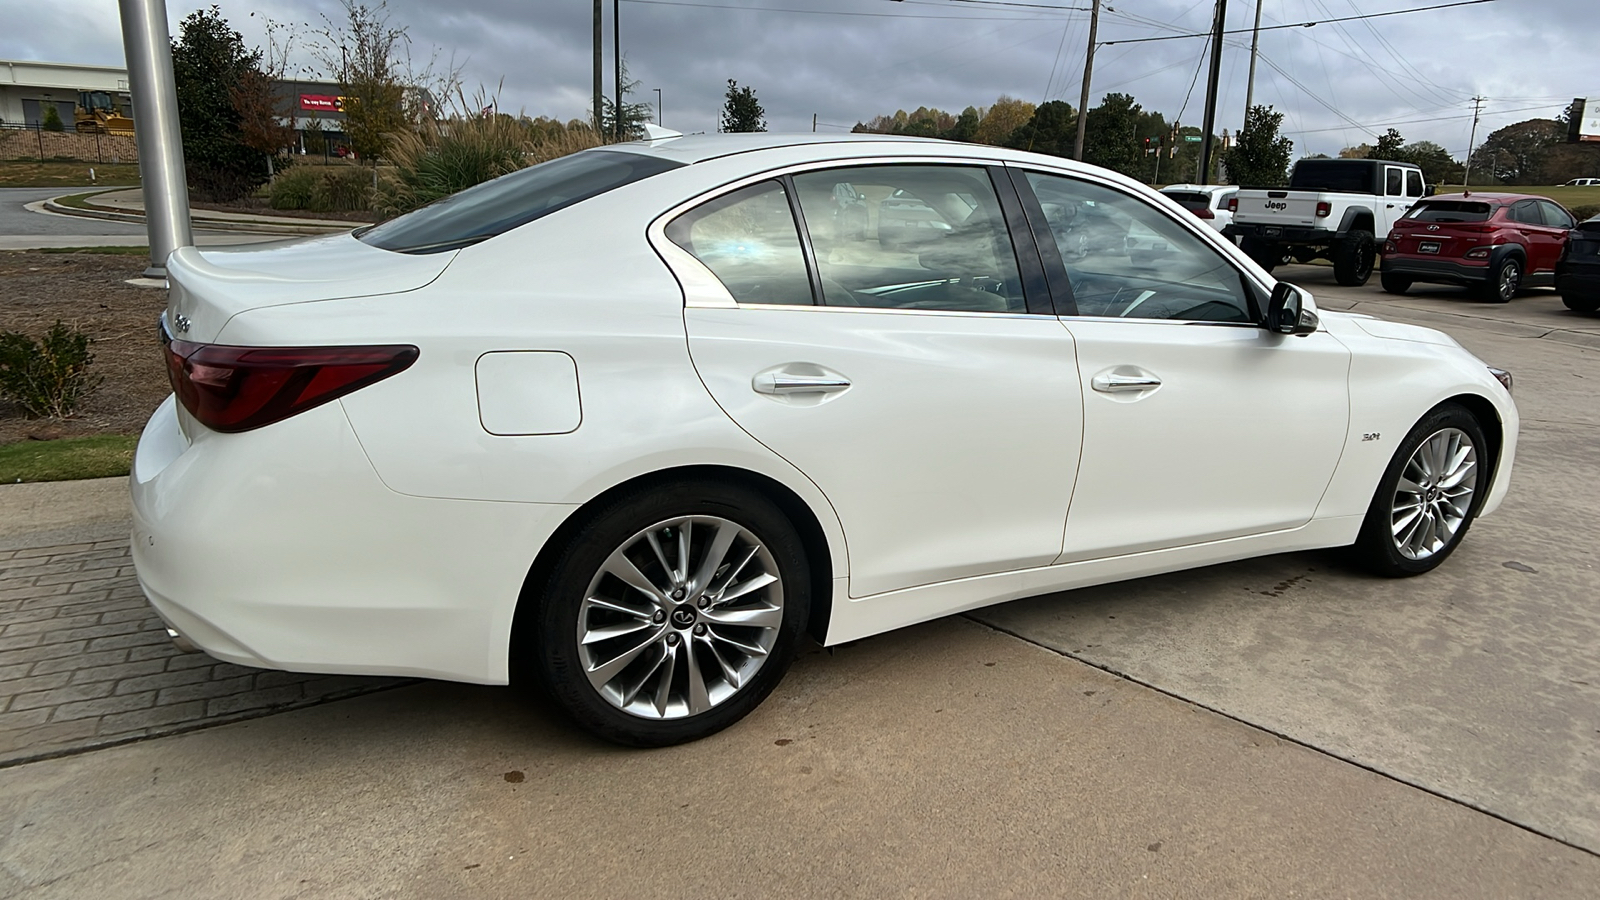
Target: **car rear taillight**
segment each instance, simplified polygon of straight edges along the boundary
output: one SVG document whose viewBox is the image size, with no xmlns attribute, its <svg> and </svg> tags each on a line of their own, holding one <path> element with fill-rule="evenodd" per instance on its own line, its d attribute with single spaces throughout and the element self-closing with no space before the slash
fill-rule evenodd
<svg viewBox="0 0 1600 900">
<path fill-rule="evenodd" d="M 180 402 L 204 427 L 221 432 L 241 432 L 271 424 L 335 399 L 405 370 L 418 358 L 419 348 L 409 345 L 321 347 L 241 347 L 170 340 L 164 347 L 171 385 Z"/>
<path fill-rule="evenodd" d="M 1211 209 L 1203 207 L 1192 211 L 1196 216 L 1202 219 L 1211 220 L 1215 220 L 1215 215 Z"/>
<path fill-rule="evenodd" d="M 1331 213 L 1331 202 L 1325 201 L 1319 201 L 1316 206 L 1315 216 L 1319 218 L 1323 218 L 1328 217 Z"/>
<path fill-rule="evenodd" d="M 1230 212 L 1236 213 L 1239 205 L 1239 201 L 1237 197 L 1230 197 L 1227 202 L 1227 207 Z"/>
<path fill-rule="evenodd" d="M 1398 252 L 1398 246 L 1392 237 L 1386 240 L 1382 246 L 1381 253 L 1386 254 L 1393 254 Z"/>
</svg>

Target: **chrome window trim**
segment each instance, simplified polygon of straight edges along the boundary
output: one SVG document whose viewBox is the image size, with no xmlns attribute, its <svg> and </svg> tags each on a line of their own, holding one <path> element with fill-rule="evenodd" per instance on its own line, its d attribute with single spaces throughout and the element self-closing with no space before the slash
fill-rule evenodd
<svg viewBox="0 0 1600 900">
<path fill-rule="evenodd" d="M 979 169 L 1005 164 L 991 157 L 917 156 L 883 156 L 814 160 L 782 166 L 746 176 L 702 192 L 672 207 L 655 218 L 647 227 L 646 239 L 678 281 L 683 291 L 685 308 L 763 308 L 849 310 L 922 314 L 950 314 L 1007 316 L 1032 315 L 1024 313 L 946 311 L 875 307 L 833 307 L 822 305 L 739 304 L 709 268 L 665 236 L 665 227 L 675 218 L 702 204 L 756 183 L 795 174 L 834 168 L 850 168 L 881 165 L 960 165 Z M 808 236 L 800 234 L 803 242 Z"/>
</svg>

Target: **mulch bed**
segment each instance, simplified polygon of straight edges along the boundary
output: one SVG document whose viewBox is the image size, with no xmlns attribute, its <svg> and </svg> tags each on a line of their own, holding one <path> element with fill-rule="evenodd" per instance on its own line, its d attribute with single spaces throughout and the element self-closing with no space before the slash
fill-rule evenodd
<svg viewBox="0 0 1600 900">
<path fill-rule="evenodd" d="M 332 212 L 319 212 L 301 209 L 297 210 L 279 210 L 271 208 L 266 198 L 256 197 L 249 197 L 228 203 L 210 203 L 191 200 L 191 206 L 195 208 L 224 212 L 306 219 L 319 219 L 340 222 L 377 222 L 376 214 L 368 210 Z"/>
<path fill-rule="evenodd" d="M 90 371 L 104 379 L 71 420 L 27 419 L 16 405 L 0 399 L 0 444 L 29 439 L 48 439 L 95 434 L 138 434 L 152 412 L 170 392 L 157 333 L 157 320 L 167 301 L 166 289 L 134 287 L 123 282 L 140 275 L 147 263 L 145 256 L 0 252 L 0 330 L 18 331 L 39 339 L 58 319 L 91 335 L 94 358 Z"/>
</svg>

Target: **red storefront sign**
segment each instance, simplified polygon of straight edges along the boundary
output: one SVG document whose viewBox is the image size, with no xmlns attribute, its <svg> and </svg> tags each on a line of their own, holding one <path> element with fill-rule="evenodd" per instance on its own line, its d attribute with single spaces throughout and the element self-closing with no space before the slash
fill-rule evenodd
<svg viewBox="0 0 1600 900">
<path fill-rule="evenodd" d="M 299 106 L 302 111 L 321 112 L 342 112 L 342 97 L 330 95 L 299 94 Z"/>
</svg>

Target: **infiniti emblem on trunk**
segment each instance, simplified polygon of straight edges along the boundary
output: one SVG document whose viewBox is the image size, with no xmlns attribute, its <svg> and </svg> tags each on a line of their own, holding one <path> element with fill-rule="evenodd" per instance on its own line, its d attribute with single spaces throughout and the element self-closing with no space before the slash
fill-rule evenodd
<svg viewBox="0 0 1600 900">
<path fill-rule="evenodd" d="M 190 330 L 191 325 L 191 321 L 188 316 L 181 314 L 177 314 L 174 319 L 174 324 L 179 332 L 186 333 Z"/>
</svg>

